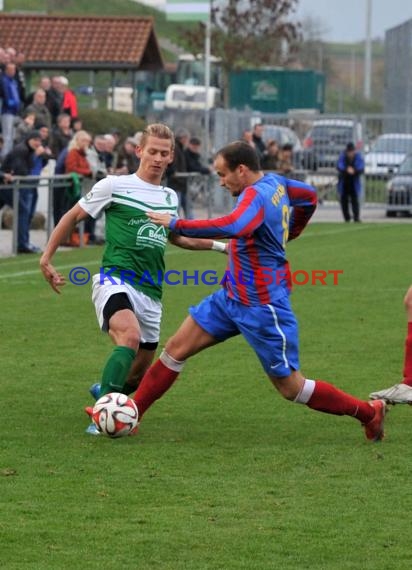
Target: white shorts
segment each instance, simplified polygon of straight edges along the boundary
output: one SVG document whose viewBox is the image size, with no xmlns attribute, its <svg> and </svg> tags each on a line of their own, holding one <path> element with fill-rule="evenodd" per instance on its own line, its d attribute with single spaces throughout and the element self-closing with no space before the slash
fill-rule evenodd
<svg viewBox="0 0 412 570">
<path fill-rule="evenodd" d="M 118 284 L 109 283 L 106 278 L 103 284 L 100 283 L 101 277 L 100 273 L 93 276 L 92 296 L 92 300 L 95 306 L 96 314 L 101 330 L 108 332 L 108 327 L 104 320 L 103 313 L 104 308 L 108 300 L 113 294 L 122 293 L 126 294 L 132 306 L 139 323 L 141 332 L 140 343 L 151 343 L 158 342 L 160 337 L 160 328 L 162 313 L 162 303 L 153 299 L 142 292 L 135 289 L 130 285 L 126 283 L 121 283 L 121 279 L 112 276 L 109 278 Z"/>
</svg>

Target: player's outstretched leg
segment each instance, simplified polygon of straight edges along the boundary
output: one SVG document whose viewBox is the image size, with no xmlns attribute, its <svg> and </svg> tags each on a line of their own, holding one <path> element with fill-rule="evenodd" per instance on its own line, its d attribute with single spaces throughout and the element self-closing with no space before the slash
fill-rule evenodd
<svg viewBox="0 0 412 570">
<path fill-rule="evenodd" d="M 299 371 L 295 371 L 289 377 L 283 378 L 270 377 L 274 385 L 284 397 L 297 403 L 306 405 L 312 409 L 325 413 L 336 415 L 347 415 L 355 418 L 363 425 L 367 440 L 379 441 L 384 438 L 384 421 L 386 409 L 386 404 L 382 399 L 371 402 L 361 400 L 337 388 L 331 384 L 323 381 L 304 378 Z"/>
<path fill-rule="evenodd" d="M 404 363 L 403 378 L 402 382 L 396 384 L 386 389 L 370 393 L 371 400 L 381 399 L 391 404 L 398 404 L 402 403 L 407 404 L 412 404 L 412 287 L 410 287 L 404 299 L 404 303 L 407 315 L 407 335 L 405 343 Z"/>
</svg>

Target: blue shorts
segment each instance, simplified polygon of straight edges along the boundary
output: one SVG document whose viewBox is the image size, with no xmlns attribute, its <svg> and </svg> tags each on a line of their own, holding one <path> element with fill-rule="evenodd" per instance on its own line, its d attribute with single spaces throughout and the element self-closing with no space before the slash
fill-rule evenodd
<svg viewBox="0 0 412 570">
<path fill-rule="evenodd" d="M 241 333 L 257 355 L 266 373 L 271 376 L 280 377 L 288 376 L 295 370 L 299 370 L 299 359 L 298 326 L 297 321 L 292 310 L 288 296 L 283 297 L 274 303 L 257 306 L 246 306 L 229 298 L 225 290 L 221 289 L 206 298 L 197 305 L 189 309 L 190 314 L 199 326 L 220 342 L 237 335 Z"/>
</svg>

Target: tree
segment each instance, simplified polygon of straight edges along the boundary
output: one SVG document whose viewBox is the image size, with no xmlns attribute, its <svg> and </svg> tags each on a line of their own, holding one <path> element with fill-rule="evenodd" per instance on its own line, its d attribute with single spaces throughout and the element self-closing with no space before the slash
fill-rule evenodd
<svg viewBox="0 0 412 570">
<path fill-rule="evenodd" d="M 212 26 L 211 37 L 212 55 L 221 58 L 223 71 L 226 79 L 229 71 L 244 68 L 257 68 L 265 66 L 284 66 L 294 59 L 294 51 L 300 36 L 300 24 L 292 21 L 291 16 L 295 11 L 299 0 L 211 0 L 211 20 Z M 187 49 L 195 54 L 204 52 L 204 25 L 200 24 L 191 30 L 182 31 L 182 38 Z"/>
<path fill-rule="evenodd" d="M 323 23 L 320 19 L 310 16 L 306 16 L 303 20 L 301 24 L 302 41 L 300 45 L 296 45 L 296 50 L 299 54 L 299 57 L 303 67 L 307 68 L 316 69 L 320 71 L 328 71 L 328 63 L 326 59 L 324 36 L 328 31 L 327 27 Z"/>
</svg>

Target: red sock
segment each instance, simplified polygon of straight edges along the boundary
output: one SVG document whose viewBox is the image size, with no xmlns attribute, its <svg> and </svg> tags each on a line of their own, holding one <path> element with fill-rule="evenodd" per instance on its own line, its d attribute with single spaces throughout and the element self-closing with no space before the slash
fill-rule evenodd
<svg viewBox="0 0 412 570">
<path fill-rule="evenodd" d="M 158 359 L 149 369 L 145 374 L 133 398 L 137 406 L 139 414 L 139 418 L 141 418 L 147 409 L 169 389 L 176 379 L 179 373 L 174 371 L 167 367 Z"/>
<path fill-rule="evenodd" d="M 408 330 L 405 345 L 404 367 L 403 376 L 404 377 L 403 382 L 405 384 L 412 387 L 412 322 L 408 322 Z"/>
<path fill-rule="evenodd" d="M 312 409 L 326 413 L 337 415 L 348 415 L 356 418 L 364 424 L 366 424 L 374 417 L 375 411 L 367 402 L 358 399 L 338 389 L 334 386 L 328 383 L 316 379 L 314 391 L 307 404 Z"/>
</svg>

